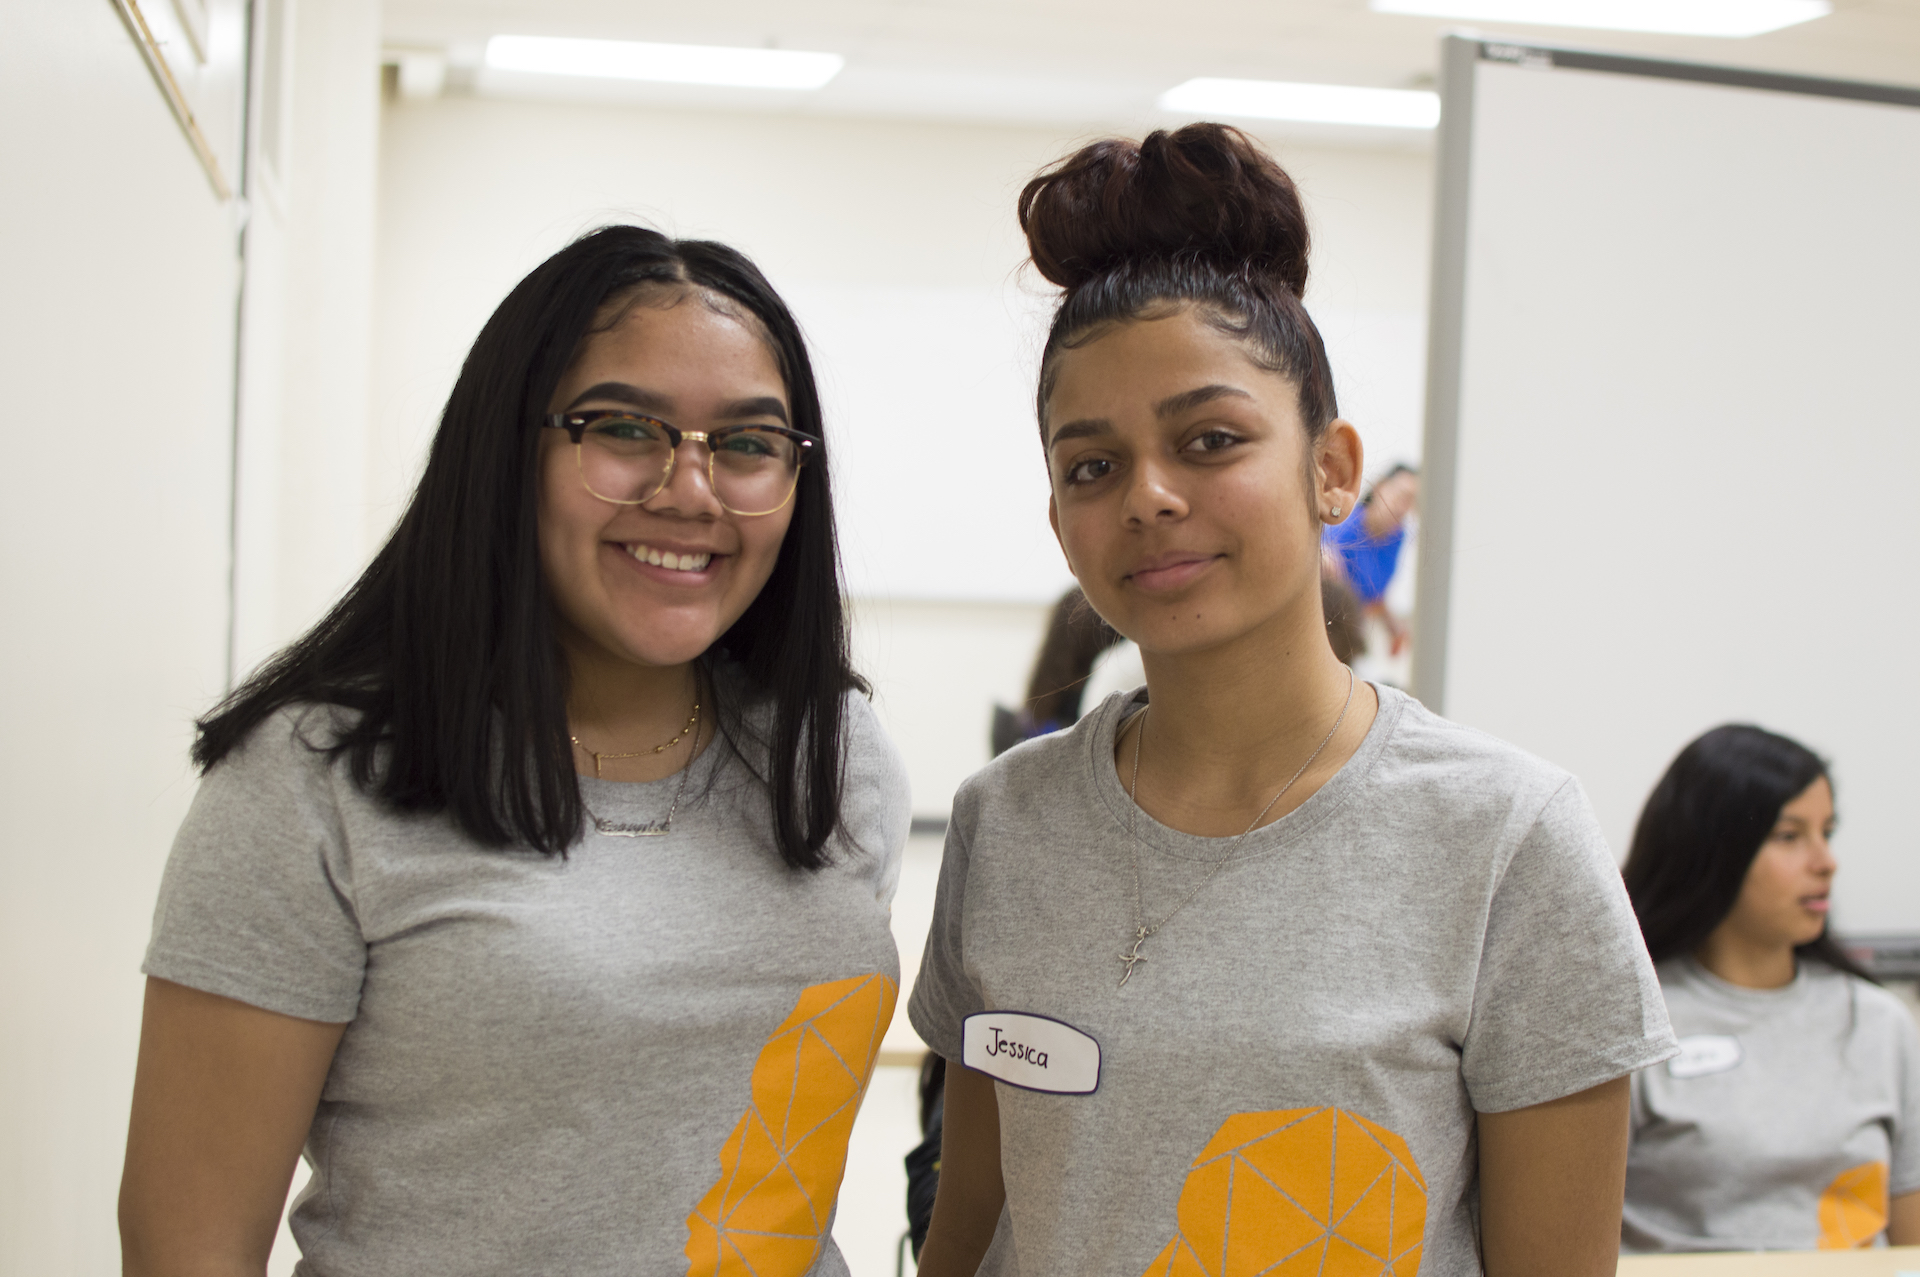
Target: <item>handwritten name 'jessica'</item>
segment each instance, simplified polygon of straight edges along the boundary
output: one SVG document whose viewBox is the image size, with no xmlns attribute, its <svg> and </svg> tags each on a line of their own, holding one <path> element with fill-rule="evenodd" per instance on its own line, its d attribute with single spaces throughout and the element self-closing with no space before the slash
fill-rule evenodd
<svg viewBox="0 0 1920 1277">
<path fill-rule="evenodd" d="M 993 1039 L 984 1052 L 990 1057 L 1001 1056 L 1031 1064 L 1042 1069 L 1048 1068 L 1048 1053 L 1030 1045 L 1006 1039 L 999 1027 L 989 1026 Z"/>
</svg>

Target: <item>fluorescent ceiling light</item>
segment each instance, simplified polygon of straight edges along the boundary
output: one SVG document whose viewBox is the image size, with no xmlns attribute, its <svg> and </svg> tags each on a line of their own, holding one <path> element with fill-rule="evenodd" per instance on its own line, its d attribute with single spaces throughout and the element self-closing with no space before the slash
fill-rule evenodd
<svg viewBox="0 0 1920 1277">
<path fill-rule="evenodd" d="M 546 74 L 737 87 L 804 90 L 821 88 L 843 68 L 845 59 L 838 54 L 774 49 L 682 45 L 610 40 L 501 35 L 489 39 L 485 58 L 488 68 Z"/>
<path fill-rule="evenodd" d="M 1377 12 L 1483 21 L 1702 36 L 1748 37 L 1823 17 L 1831 12 L 1830 0 L 1371 0 L 1370 7 Z"/>
<path fill-rule="evenodd" d="M 1396 128 L 1431 129 L 1437 125 L 1441 102 L 1434 92 L 1219 78 L 1195 78 L 1165 92 L 1159 99 L 1160 108 L 1170 112 Z"/>
</svg>

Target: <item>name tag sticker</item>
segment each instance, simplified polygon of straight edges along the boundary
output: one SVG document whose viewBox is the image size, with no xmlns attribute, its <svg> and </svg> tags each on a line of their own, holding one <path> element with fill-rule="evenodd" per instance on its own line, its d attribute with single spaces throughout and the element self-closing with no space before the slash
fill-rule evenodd
<svg viewBox="0 0 1920 1277">
<path fill-rule="evenodd" d="M 1677 1079 L 1689 1079 L 1731 1070 L 1741 1062 L 1743 1053 L 1738 1040 L 1732 1036 L 1716 1035 L 1695 1035 L 1679 1040 L 1680 1054 L 1669 1060 L 1667 1065 L 1670 1076 Z"/>
<path fill-rule="evenodd" d="M 1096 1039 L 1061 1021 L 1034 1014 L 1006 1011 L 970 1014 L 963 1023 L 963 1063 L 971 1069 L 1023 1089 L 1054 1094 L 1090 1094 L 1098 1088 L 1102 1052 Z"/>
</svg>

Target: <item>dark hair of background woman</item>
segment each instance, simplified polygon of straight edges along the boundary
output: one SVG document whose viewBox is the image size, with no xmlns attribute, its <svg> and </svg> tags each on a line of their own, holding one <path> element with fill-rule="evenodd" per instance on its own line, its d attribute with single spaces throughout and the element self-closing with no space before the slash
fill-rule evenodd
<svg viewBox="0 0 1920 1277">
<path fill-rule="evenodd" d="M 1307 281 L 1309 238 L 1305 212 L 1294 182 L 1276 162 L 1240 131 L 1225 125 L 1198 122 L 1171 132 L 1157 130 L 1138 143 L 1115 138 L 1086 146 L 1029 182 L 1018 200 L 1018 214 L 1035 265 L 1044 278 L 1065 289 L 1043 351 L 1037 405 L 1043 433 L 1059 355 L 1123 322 L 1159 317 L 1191 304 L 1205 322 L 1243 342 L 1257 364 L 1294 382 L 1309 439 L 1317 439 L 1338 414 L 1331 372 L 1322 340 L 1301 301 Z"/>
<path fill-rule="evenodd" d="M 216 764 L 275 710 L 294 703 L 336 704 L 358 712 L 331 749 L 349 756 L 355 781 L 401 812 L 446 811 L 483 846 L 525 845 L 562 854 L 580 835 L 582 806 L 566 718 L 567 677 L 536 543 L 541 417 L 606 302 L 641 285 L 692 285 L 731 300 L 760 323 L 784 375 L 795 429 L 821 435 L 821 407 L 799 326 L 769 283 L 743 254 L 714 242 L 672 240 L 650 229 L 614 225 L 589 234 L 548 259 L 510 292 L 478 336 L 448 400 L 421 482 L 397 528 L 359 580 L 314 628 L 263 666 L 200 722 L 193 758 L 203 770 Z M 863 685 L 850 669 L 826 457 L 816 455 L 802 468 L 792 520 L 768 583 L 718 645 L 773 708 L 768 731 L 755 732 L 740 705 L 721 702 L 719 728 L 768 783 L 781 855 L 793 867 L 819 868 L 840 815 L 846 690 Z"/>
<path fill-rule="evenodd" d="M 1682 749 L 1654 789 L 1640 815 L 1623 875 L 1649 954 L 1655 962 L 1694 953 L 1733 909 L 1750 866 L 1777 822 L 1784 806 L 1818 779 L 1829 776 L 1826 762 L 1797 742 L 1751 725 L 1724 725 L 1706 733 Z M 1873 979 L 1824 931 L 1818 939 L 1796 948 L 1796 954 L 1864 979 Z"/>
<path fill-rule="evenodd" d="M 1100 655 L 1120 642 L 1122 637 L 1095 613 L 1078 587 L 1069 590 L 1055 605 L 1028 686 L 1025 707 L 1031 725 L 1069 726 L 1080 717 L 1086 681 Z"/>
</svg>

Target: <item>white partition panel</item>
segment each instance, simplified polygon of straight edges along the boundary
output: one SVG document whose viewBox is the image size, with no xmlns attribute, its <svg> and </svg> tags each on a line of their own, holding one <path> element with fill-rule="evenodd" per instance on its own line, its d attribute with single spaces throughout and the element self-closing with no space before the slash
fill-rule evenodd
<svg viewBox="0 0 1920 1277">
<path fill-rule="evenodd" d="M 1447 48 L 1427 438 L 1428 485 L 1415 689 L 1444 713 L 1530 748 L 1579 774 L 1622 856 L 1643 797 L 1684 742 L 1721 721 L 1751 721 L 1798 737 L 1833 760 L 1844 824 L 1835 918 L 1843 930 L 1920 930 L 1920 834 L 1909 806 L 1920 703 L 1906 651 L 1920 624 L 1911 479 L 1920 464 L 1920 91 L 1799 79 L 1453 38 Z"/>
</svg>

